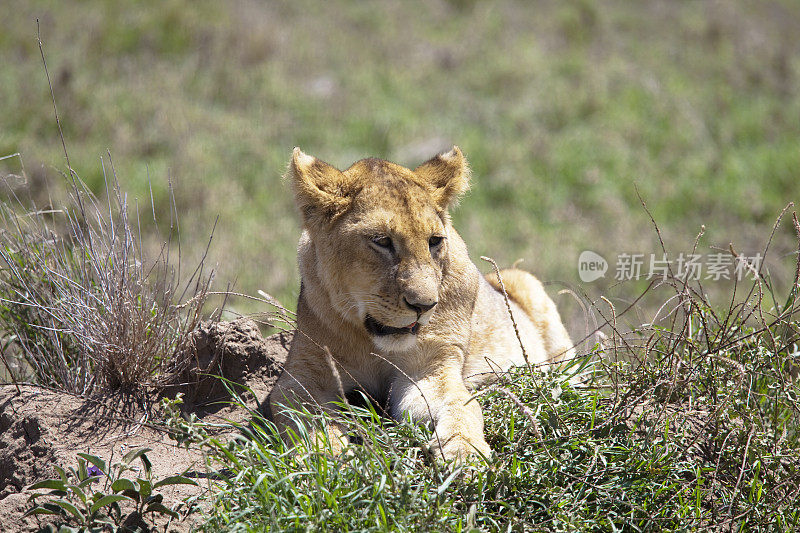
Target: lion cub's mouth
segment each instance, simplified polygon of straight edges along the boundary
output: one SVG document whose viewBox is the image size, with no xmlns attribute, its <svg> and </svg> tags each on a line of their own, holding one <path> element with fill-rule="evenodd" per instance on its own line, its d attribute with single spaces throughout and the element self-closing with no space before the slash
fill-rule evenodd
<svg viewBox="0 0 800 533">
<path fill-rule="evenodd" d="M 386 325 L 380 323 L 371 316 L 367 315 L 364 324 L 368 332 L 377 336 L 383 336 L 399 334 L 417 334 L 420 326 L 419 322 L 415 322 L 408 326 L 399 328 Z"/>
</svg>

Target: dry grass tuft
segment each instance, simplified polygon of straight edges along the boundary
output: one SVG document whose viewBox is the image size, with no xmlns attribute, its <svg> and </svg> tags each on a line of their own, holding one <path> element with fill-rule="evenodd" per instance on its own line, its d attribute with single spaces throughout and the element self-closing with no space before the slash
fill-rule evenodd
<svg viewBox="0 0 800 533">
<path fill-rule="evenodd" d="M 172 253 L 176 224 L 171 222 L 169 236 L 155 259 L 146 258 L 139 239 L 139 226 L 130 220 L 127 197 L 121 189 L 109 155 L 112 179 L 107 183 L 105 203 L 95 197 L 72 170 L 68 179 L 69 193 L 63 206 L 42 210 L 25 202 L 9 187 L 11 200 L 0 203 L 3 226 L 0 237 L 0 331 L 4 332 L 4 356 L 12 379 L 32 379 L 42 384 L 79 394 L 120 390 L 131 392 L 167 384 L 187 366 L 192 353 L 190 332 L 198 325 L 213 273 L 204 276 L 205 255 L 188 280 L 180 280 L 180 251 Z"/>
</svg>

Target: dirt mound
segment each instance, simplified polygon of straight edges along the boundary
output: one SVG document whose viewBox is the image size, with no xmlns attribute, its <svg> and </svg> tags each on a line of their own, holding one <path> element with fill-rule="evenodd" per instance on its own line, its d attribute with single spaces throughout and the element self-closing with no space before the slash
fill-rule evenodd
<svg viewBox="0 0 800 533">
<path fill-rule="evenodd" d="M 16 410 L 11 398 L 5 397 L 0 405 L 0 501 L 12 493 L 18 492 L 31 483 L 52 474 L 52 463 L 55 457 L 55 453 L 51 444 L 43 439 L 39 416 L 34 413 L 22 415 Z"/>
<path fill-rule="evenodd" d="M 22 519 L 22 515 L 29 507 L 27 486 L 36 481 L 55 476 L 54 464 L 64 467 L 76 466 L 76 454 L 80 452 L 95 454 L 112 464 L 132 449 L 142 447 L 152 448 L 148 455 L 153 465 L 153 476 L 159 478 L 185 472 L 202 477 L 207 470 L 200 450 L 179 448 L 153 416 L 153 410 L 122 397 L 86 398 L 33 386 L 21 386 L 21 393 L 12 385 L 0 385 L 0 531 L 36 531 L 38 527 L 35 518 Z M 194 335 L 197 348 L 196 365 L 185 375 L 186 381 L 175 388 L 187 393 L 186 409 L 197 414 L 202 420 L 219 422 L 225 420 L 245 421 L 250 415 L 247 410 L 225 402 L 226 390 L 213 375 L 220 375 L 253 391 L 242 396 L 249 409 L 255 409 L 266 397 L 279 372 L 287 352 L 291 336 L 283 333 L 262 339 L 254 322 L 247 320 L 203 324 Z M 198 487 L 184 485 L 163 487 L 164 504 L 171 507 L 187 496 L 201 493 L 209 487 L 203 480 Z M 188 520 L 169 524 L 169 531 L 187 531 L 197 517 L 191 514 Z"/>
<path fill-rule="evenodd" d="M 242 319 L 230 322 L 204 322 L 193 334 L 195 352 L 194 365 L 183 374 L 183 381 L 178 387 L 183 392 L 186 404 L 198 409 L 202 407 L 217 404 L 230 396 L 225 384 L 219 377 L 232 383 L 246 385 L 258 396 L 269 391 L 280 373 L 291 341 L 291 334 L 280 333 L 265 339 L 261 336 L 257 324 L 250 319 Z"/>
</svg>

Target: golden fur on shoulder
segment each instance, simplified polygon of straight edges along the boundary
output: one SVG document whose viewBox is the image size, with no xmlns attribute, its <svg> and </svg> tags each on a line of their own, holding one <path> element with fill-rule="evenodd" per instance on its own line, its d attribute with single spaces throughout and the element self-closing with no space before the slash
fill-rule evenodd
<svg viewBox="0 0 800 533">
<path fill-rule="evenodd" d="M 488 457 L 491 451 L 483 436 L 483 413 L 469 391 L 513 366 L 525 363 L 496 274 L 483 277 L 468 256 L 465 244 L 452 225 L 447 211 L 469 187 L 469 168 L 460 150 L 456 147 L 412 170 L 381 159 L 363 159 L 343 172 L 295 148 L 288 173 L 304 226 L 298 249 L 301 289 L 297 309 L 297 329 L 284 370 L 270 396 L 269 405 L 276 423 L 284 429 L 291 422 L 282 412 L 286 406 L 327 409 L 339 398 L 341 387 L 328 362 L 327 349 L 335 362 L 345 394 L 359 388 L 376 398 L 384 398 L 393 417 L 410 414 L 414 419 L 433 423 L 436 436 L 430 447 L 446 459 L 461 458 L 477 452 Z M 544 363 L 572 353 L 572 344 L 554 304 L 535 277 L 519 269 L 500 271 L 530 364 Z M 336 446 L 347 441 L 336 426 L 325 428 Z"/>
</svg>

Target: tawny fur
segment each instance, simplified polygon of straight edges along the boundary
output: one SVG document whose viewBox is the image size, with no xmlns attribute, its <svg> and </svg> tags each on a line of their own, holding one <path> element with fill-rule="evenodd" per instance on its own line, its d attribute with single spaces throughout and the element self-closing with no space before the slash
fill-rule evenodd
<svg viewBox="0 0 800 533">
<path fill-rule="evenodd" d="M 433 423 L 436 437 L 429 445 L 445 459 L 462 458 L 477 452 L 487 457 L 492 452 L 484 439 L 482 410 L 470 391 L 513 366 L 526 364 L 495 274 L 484 277 L 470 260 L 464 242 L 452 226 L 447 211 L 469 187 L 469 168 L 460 150 L 456 147 L 412 170 L 380 159 L 363 159 L 343 172 L 295 148 L 288 174 L 305 227 L 298 248 L 301 289 L 297 310 L 297 330 L 283 372 L 270 396 L 269 405 L 276 422 L 284 430 L 293 427 L 285 408 L 329 409 L 342 390 L 360 389 L 377 398 L 386 398 L 392 415 Z M 572 353 L 572 344 L 554 305 L 536 278 L 520 269 L 503 270 L 501 274 L 529 364 L 544 364 Z M 347 443 L 342 432 L 335 424 L 325 429 L 337 449 Z M 417 329 L 369 329 L 368 317 L 385 327 Z M 326 350 L 335 362 L 341 383 L 333 375 Z"/>
</svg>

